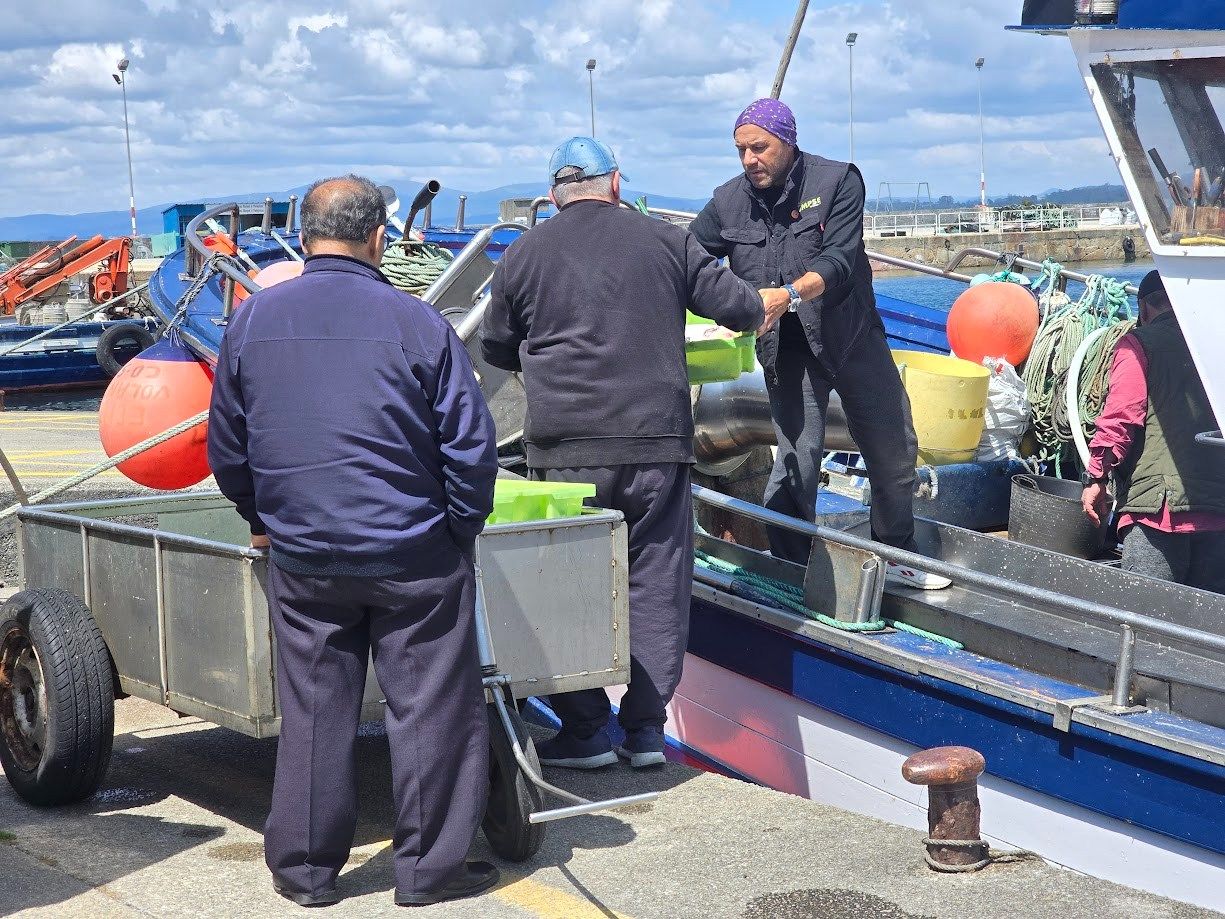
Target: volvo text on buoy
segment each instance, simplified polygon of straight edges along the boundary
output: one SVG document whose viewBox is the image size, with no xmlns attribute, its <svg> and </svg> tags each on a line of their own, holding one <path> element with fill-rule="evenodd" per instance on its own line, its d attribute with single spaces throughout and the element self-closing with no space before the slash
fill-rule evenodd
<svg viewBox="0 0 1225 919">
<path fill-rule="evenodd" d="M 107 388 L 99 410 L 99 432 L 102 445 L 108 456 L 113 456 L 209 408 L 213 372 L 172 336 L 160 341 L 128 362 Z M 210 474 L 206 456 L 207 426 L 205 422 L 120 464 L 117 468 L 132 481 L 156 489 L 169 490 L 187 487 L 203 480 Z"/>
</svg>

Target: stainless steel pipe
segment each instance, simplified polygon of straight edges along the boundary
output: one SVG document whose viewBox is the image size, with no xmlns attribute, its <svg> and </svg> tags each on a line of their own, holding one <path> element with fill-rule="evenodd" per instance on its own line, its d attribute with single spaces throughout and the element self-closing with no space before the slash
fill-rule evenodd
<svg viewBox="0 0 1225 919">
<path fill-rule="evenodd" d="M 694 406 L 695 426 L 694 449 L 697 461 L 703 465 L 714 465 L 743 455 L 758 447 L 776 445 L 776 439 L 763 372 L 759 369 L 728 382 L 702 385 Z M 858 451 L 851 437 L 839 396 L 831 391 L 827 413 L 825 451 Z"/>
</svg>

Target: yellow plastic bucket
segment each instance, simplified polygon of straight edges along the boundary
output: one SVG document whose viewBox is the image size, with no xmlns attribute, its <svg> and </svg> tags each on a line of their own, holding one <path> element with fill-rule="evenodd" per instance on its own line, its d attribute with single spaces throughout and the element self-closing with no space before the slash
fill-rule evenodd
<svg viewBox="0 0 1225 919">
<path fill-rule="evenodd" d="M 910 400 L 919 450 L 919 462 L 928 466 L 973 461 L 983 432 L 990 374 L 986 368 L 958 358 L 914 351 L 894 350 L 892 354 Z"/>
</svg>

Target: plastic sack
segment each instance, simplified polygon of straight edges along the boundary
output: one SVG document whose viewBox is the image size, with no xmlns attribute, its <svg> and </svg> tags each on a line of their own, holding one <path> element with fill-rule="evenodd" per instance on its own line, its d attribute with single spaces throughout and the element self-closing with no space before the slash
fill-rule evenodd
<svg viewBox="0 0 1225 919">
<path fill-rule="evenodd" d="M 991 372 L 985 415 L 984 431 L 977 450 L 976 459 L 981 462 L 995 461 L 1016 457 L 1019 443 L 1030 421 L 1030 406 L 1026 394 L 1026 386 L 1012 365 L 1006 359 L 987 357 L 982 360 L 982 365 Z"/>
</svg>

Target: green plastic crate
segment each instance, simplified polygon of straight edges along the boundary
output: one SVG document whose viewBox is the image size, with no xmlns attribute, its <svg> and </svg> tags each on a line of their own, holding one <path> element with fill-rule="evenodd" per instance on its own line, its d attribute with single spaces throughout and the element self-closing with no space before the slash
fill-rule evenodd
<svg viewBox="0 0 1225 919">
<path fill-rule="evenodd" d="M 715 339 L 686 342 L 686 356 L 689 385 L 698 385 L 735 380 L 743 373 L 753 371 L 755 364 L 755 333 L 745 333 L 734 339 Z M 716 325 L 713 320 L 687 312 L 686 325 Z"/>
<path fill-rule="evenodd" d="M 494 510 L 486 522 L 490 525 L 546 519 L 553 519 L 580 516 L 584 499 L 596 496 L 595 484 L 575 483 L 541 482 L 513 479 L 498 479 L 495 483 Z"/>
</svg>

